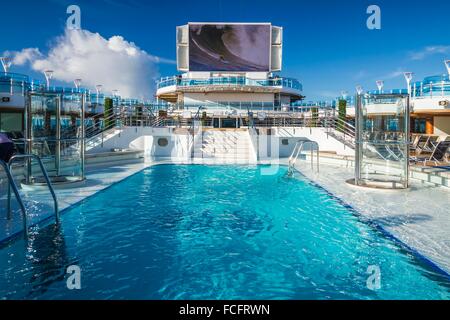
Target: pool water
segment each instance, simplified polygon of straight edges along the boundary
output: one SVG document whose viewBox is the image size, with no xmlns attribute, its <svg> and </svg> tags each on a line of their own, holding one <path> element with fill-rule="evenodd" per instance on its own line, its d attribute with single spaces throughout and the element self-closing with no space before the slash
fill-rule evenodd
<svg viewBox="0 0 450 320">
<path fill-rule="evenodd" d="M 349 208 L 299 175 L 296 179 L 286 177 L 286 167 L 280 167 L 275 174 L 266 175 L 268 167 L 172 165 L 161 165 L 149 168 L 121 182 L 69 209 L 64 213 L 60 227 L 48 226 L 33 233 L 28 243 L 20 239 L 5 245 L 0 250 L 0 298 L 9 299 L 450 299 L 450 286 L 447 278 L 434 272 L 413 255 L 365 223 Z M 68 290 L 66 284 L 68 276 L 66 270 L 71 264 L 81 267 L 81 290 Z M 371 280 L 369 271 L 380 270 L 379 285 Z"/>
</svg>

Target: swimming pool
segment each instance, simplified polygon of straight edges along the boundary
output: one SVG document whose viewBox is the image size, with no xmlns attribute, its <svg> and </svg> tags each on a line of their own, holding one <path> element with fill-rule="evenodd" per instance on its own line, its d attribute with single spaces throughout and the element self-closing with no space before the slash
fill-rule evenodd
<svg viewBox="0 0 450 320">
<path fill-rule="evenodd" d="M 7 299 L 361 299 L 450 299 L 450 285 L 446 277 L 438 274 L 407 251 L 364 222 L 348 207 L 299 175 L 294 179 L 286 177 L 287 167 L 281 167 L 272 175 L 265 175 L 265 166 L 230 166 L 161 165 L 148 168 L 66 210 L 59 227 L 49 226 L 35 232 L 27 243 L 19 239 L 0 248 L 0 298 Z M 68 290 L 66 284 L 66 268 L 74 264 L 81 268 L 81 290 Z M 380 287 L 370 287 L 368 270 L 380 270 Z"/>
</svg>

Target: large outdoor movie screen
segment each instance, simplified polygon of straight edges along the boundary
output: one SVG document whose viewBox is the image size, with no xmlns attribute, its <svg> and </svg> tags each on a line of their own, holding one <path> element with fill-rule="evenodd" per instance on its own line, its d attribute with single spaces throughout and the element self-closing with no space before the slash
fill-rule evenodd
<svg viewBox="0 0 450 320">
<path fill-rule="evenodd" d="M 268 24 L 189 24 L 189 61 L 190 71 L 230 71 L 253 72 L 270 72 L 271 26 Z"/>
</svg>

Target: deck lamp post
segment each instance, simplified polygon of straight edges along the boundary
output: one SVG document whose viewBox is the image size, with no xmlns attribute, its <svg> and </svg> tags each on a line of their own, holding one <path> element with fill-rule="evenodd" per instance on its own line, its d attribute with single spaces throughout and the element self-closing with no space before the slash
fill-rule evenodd
<svg viewBox="0 0 450 320">
<path fill-rule="evenodd" d="M 103 87 L 102 85 L 96 85 L 96 103 L 98 106 L 99 102 L 99 97 L 102 91 Z"/>
<path fill-rule="evenodd" d="M 75 79 L 74 82 L 75 87 L 76 87 L 77 92 L 81 91 L 80 90 L 80 88 L 82 81 L 82 79 Z"/>
<path fill-rule="evenodd" d="M 405 72 L 404 75 L 405 79 L 407 83 L 408 93 L 411 99 L 411 84 L 413 77 L 414 74 L 411 72 Z"/>
<path fill-rule="evenodd" d="M 54 71 L 50 70 L 46 70 L 45 72 L 44 70 L 44 75 L 46 79 L 47 90 L 51 89 L 50 88 L 50 82 L 53 77 Z"/>
<path fill-rule="evenodd" d="M 12 64 L 12 61 L 10 57 L 0 57 L 1 63 L 3 67 L 5 74 L 8 73 L 10 68 Z"/>
<path fill-rule="evenodd" d="M 362 129 L 363 117 L 362 112 L 363 114 L 362 101 L 362 95 L 364 90 L 362 86 L 358 85 L 356 88 L 357 95 L 355 105 L 355 185 L 358 185 L 362 175 L 360 163 L 362 160 L 363 155 L 362 152 Z"/>
<path fill-rule="evenodd" d="M 450 79 L 450 60 L 445 60 L 444 62 L 447 69 L 447 71 Z"/>
<path fill-rule="evenodd" d="M 360 95 L 362 94 L 364 90 L 362 86 L 360 85 L 359 84 L 356 88 L 356 90 L 359 96 Z"/>
<path fill-rule="evenodd" d="M 116 111 L 119 107 L 119 102 L 118 98 L 119 94 L 119 90 L 116 89 L 112 91 L 113 96 L 113 100 L 116 105 Z"/>
<path fill-rule="evenodd" d="M 376 83 L 379 93 L 382 94 L 383 92 L 384 85 L 384 81 L 380 80 L 377 80 Z"/>
</svg>

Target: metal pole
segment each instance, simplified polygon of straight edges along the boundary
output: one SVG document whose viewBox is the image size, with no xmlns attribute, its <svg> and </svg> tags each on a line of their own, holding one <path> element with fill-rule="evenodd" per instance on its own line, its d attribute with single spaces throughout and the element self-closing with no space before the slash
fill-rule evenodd
<svg viewBox="0 0 450 320">
<path fill-rule="evenodd" d="M 81 165 L 80 163 L 81 169 L 81 176 L 82 180 L 85 180 L 85 143 L 86 139 L 85 134 L 85 111 L 86 95 L 82 93 L 81 100 L 81 142 L 80 147 Z"/>
<path fill-rule="evenodd" d="M 7 220 L 11 220 L 12 218 L 11 198 L 11 183 L 8 183 L 8 187 L 7 202 Z"/>
<path fill-rule="evenodd" d="M 32 109 L 32 97 L 33 95 L 29 93 L 26 100 L 27 101 L 25 109 L 25 117 L 24 115 L 25 123 L 25 139 L 24 143 L 25 149 L 25 153 L 32 154 Z M 31 184 L 32 170 L 32 163 L 31 158 L 26 158 L 26 171 L 25 182 L 27 185 Z"/>
<path fill-rule="evenodd" d="M 361 145 L 362 141 L 361 140 L 361 125 L 362 127 L 361 118 L 361 112 L 362 114 L 361 105 L 361 95 L 357 94 L 356 98 L 355 113 L 355 121 L 356 119 L 355 125 L 356 129 L 355 154 L 355 185 L 359 185 L 361 178 L 361 170 L 360 166 L 361 158 L 360 158 Z"/>
<path fill-rule="evenodd" d="M 55 157 L 56 175 L 58 178 L 61 174 L 61 115 L 62 95 L 58 95 L 56 98 L 56 140 Z"/>
<path fill-rule="evenodd" d="M 7 176 L 9 188 L 13 188 L 12 189 L 16 197 L 17 202 L 18 202 L 22 212 L 22 217 L 23 223 L 24 233 L 26 240 L 28 237 L 27 214 L 26 209 L 19 193 L 11 172 L 10 167 L 9 165 L 0 160 L 0 164 L 4 169 Z M 11 212 L 8 212 L 9 217 L 11 214 Z"/>
<path fill-rule="evenodd" d="M 320 160 L 319 149 L 319 145 L 317 145 L 317 173 L 321 172 L 320 171 Z"/>
<path fill-rule="evenodd" d="M 409 186 L 410 166 L 410 99 L 408 96 L 407 99 L 405 114 L 405 128 L 406 136 L 405 134 L 406 144 L 406 159 L 405 163 L 406 169 L 405 167 L 406 182 L 406 186 L 404 187 L 408 188 Z"/>
</svg>

